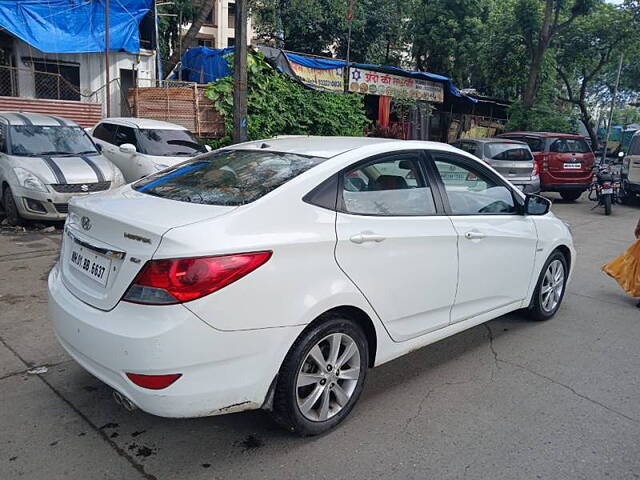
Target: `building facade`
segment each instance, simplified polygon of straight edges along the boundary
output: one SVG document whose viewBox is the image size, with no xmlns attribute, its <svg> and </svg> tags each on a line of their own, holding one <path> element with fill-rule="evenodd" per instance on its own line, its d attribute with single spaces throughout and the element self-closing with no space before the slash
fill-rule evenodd
<svg viewBox="0 0 640 480">
<path fill-rule="evenodd" d="M 235 9 L 235 1 L 225 0 L 214 0 L 214 5 L 212 10 L 197 36 L 197 45 L 212 48 L 226 48 L 235 44 L 235 31 L 234 27 Z M 253 31 L 250 17 L 248 20 L 248 31 L 247 40 L 250 45 L 254 41 L 255 35 Z M 183 27 L 183 34 L 187 34 L 190 24 Z"/>
</svg>

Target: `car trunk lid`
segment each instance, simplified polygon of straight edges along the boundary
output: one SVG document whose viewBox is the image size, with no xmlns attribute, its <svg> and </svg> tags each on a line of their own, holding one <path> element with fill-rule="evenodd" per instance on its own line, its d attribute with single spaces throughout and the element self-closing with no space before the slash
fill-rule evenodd
<svg viewBox="0 0 640 480">
<path fill-rule="evenodd" d="M 127 187 L 108 193 L 83 197 L 71 202 L 69 215 L 65 228 L 60 260 L 63 282 L 74 295 L 86 303 L 102 310 L 109 310 L 115 307 L 143 265 L 152 258 L 166 232 L 173 228 L 213 218 L 233 211 L 236 207 L 230 207 L 192 204 L 160 198 L 137 192 Z"/>
</svg>

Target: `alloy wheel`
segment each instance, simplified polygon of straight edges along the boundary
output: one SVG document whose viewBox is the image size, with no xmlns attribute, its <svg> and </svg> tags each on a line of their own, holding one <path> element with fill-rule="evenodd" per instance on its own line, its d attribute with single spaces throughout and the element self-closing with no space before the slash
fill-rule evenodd
<svg viewBox="0 0 640 480">
<path fill-rule="evenodd" d="M 298 373 L 296 380 L 296 397 L 298 409 L 303 416 L 309 420 L 319 422 L 325 421 L 338 413 L 347 405 L 355 390 L 361 374 L 360 353 L 357 343 L 346 333 L 332 333 L 321 340 L 310 349 Z"/>
<path fill-rule="evenodd" d="M 549 265 L 545 273 L 540 291 L 540 299 L 543 310 L 548 313 L 553 312 L 557 307 L 563 294 L 565 276 L 564 267 L 561 261 L 555 258 Z"/>
</svg>

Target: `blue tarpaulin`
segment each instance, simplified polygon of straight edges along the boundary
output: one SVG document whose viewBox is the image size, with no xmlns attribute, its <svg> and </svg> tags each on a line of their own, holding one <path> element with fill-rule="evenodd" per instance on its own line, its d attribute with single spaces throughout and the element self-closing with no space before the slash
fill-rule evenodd
<svg viewBox="0 0 640 480">
<path fill-rule="evenodd" d="M 175 78 L 180 77 L 183 81 L 187 81 L 199 83 L 205 83 L 214 82 L 218 79 L 233 75 L 228 66 L 226 55 L 233 52 L 233 47 L 219 49 L 215 49 L 204 47 L 195 47 L 187 50 L 182 56 L 180 71 L 172 76 Z"/>
<path fill-rule="evenodd" d="M 104 51 L 105 13 L 104 0 L 0 0 L 0 26 L 27 43 L 45 53 L 88 53 Z M 152 0 L 110 0 L 110 34 L 109 49 L 113 51 L 124 51 L 136 53 L 140 51 L 139 24 L 145 15 L 153 6 Z"/>
</svg>

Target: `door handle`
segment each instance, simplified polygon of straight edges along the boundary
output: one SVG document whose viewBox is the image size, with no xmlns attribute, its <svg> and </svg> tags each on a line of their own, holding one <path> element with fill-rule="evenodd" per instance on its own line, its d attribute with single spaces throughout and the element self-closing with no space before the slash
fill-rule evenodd
<svg viewBox="0 0 640 480">
<path fill-rule="evenodd" d="M 374 242 L 379 243 L 387 239 L 384 236 L 377 234 L 369 232 L 361 232 L 361 233 L 354 235 L 350 237 L 350 241 L 357 244 L 361 244 L 369 242 Z"/>
<path fill-rule="evenodd" d="M 482 239 L 486 237 L 486 234 L 476 231 L 470 231 L 465 234 L 465 238 L 470 239 L 468 240 Z"/>
</svg>

